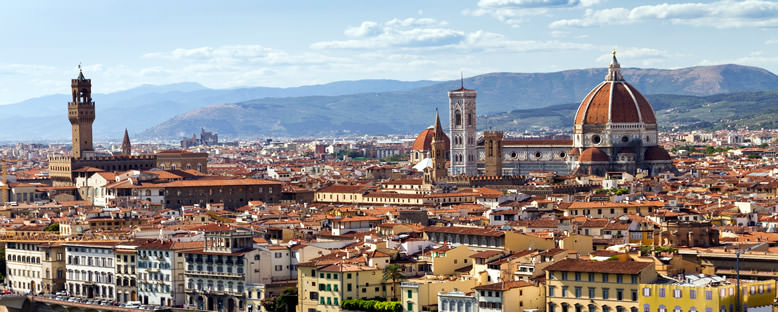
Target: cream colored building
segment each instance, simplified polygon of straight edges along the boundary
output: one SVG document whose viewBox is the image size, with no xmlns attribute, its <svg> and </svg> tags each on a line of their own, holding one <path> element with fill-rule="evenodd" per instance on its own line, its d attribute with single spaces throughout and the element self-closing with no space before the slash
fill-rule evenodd
<svg viewBox="0 0 778 312">
<path fill-rule="evenodd" d="M 6 284 L 11 289 L 18 293 L 45 294 L 51 294 L 64 289 L 65 277 L 65 249 L 57 244 L 32 242 L 5 242 L 6 266 Z"/>
<path fill-rule="evenodd" d="M 640 284 L 652 283 L 658 278 L 653 262 L 619 261 L 596 261 L 572 259 L 564 259 L 546 267 L 547 288 L 546 293 L 546 307 L 548 312 L 639 312 L 639 296 Z"/>
</svg>

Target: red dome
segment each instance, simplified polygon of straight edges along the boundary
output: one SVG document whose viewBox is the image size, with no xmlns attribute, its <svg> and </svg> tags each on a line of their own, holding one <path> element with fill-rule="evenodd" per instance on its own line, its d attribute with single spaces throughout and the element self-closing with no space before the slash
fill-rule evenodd
<svg viewBox="0 0 778 312">
<path fill-rule="evenodd" d="M 421 132 L 417 137 L 413 143 L 412 150 L 417 151 L 431 150 L 431 144 L 435 133 L 433 127 L 429 127 Z M 449 149 L 449 137 L 444 133 L 442 134 L 444 141 L 444 145 L 445 149 Z"/>
<path fill-rule="evenodd" d="M 647 100 L 639 91 L 629 84 L 620 80 L 618 81 L 605 81 L 601 83 L 588 94 L 581 103 L 576 114 L 575 121 L 575 125 L 584 124 L 605 124 L 609 122 L 616 123 L 635 123 L 642 122 L 648 124 L 655 124 L 656 121 L 653 109 Z"/>
<path fill-rule="evenodd" d="M 605 162 L 609 161 L 609 156 L 600 149 L 593 147 L 591 147 L 584 150 L 581 154 L 578 159 L 579 162 Z"/>
<path fill-rule="evenodd" d="M 644 160 L 649 161 L 663 161 L 672 160 L 672 159 L 667 151 L 660 147 L 654 146 L 648 148 L 645 152 L 644 156 Z"/>
</svg>

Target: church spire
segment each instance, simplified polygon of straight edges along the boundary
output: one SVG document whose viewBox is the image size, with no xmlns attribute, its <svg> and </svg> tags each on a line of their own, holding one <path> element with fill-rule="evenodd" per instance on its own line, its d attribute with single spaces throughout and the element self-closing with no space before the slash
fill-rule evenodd
<svg viewBox="0 0 778 312">
<path fill-rule="evenodd" d="M 439 140 L 443 140 L 444 133 L 441 124 L 438 111 L 436 107 L 436 114 L 434 128 L 434 132 L 433 141 Z"/>
<path fill-rule="evenodd" d="M 123 156 L 124 155 L 131 155 L 131 145 L 127 129 L 125 128 L 124 136 L 122 146 L 121 148 Z"/>
<path fill-rule="evenodd" d="M 609 65 L 608 73 L 605 78 L 606 81 L 624 81 L 621 71 L 620 65 L 616 58 L 616 52 L 617 51 L 613 50 L 611 63 Z"/>
</svg>

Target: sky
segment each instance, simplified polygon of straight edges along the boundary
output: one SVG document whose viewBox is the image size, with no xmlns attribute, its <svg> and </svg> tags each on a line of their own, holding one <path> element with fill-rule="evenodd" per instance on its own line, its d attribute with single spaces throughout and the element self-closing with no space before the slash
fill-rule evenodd
<svg viewBox="0 0 778 312">
<path fill-rule="evenodd" d="M 663 2 L 599 0 L 440 0 L 344 1 L 340 0 L 282 1 L 157 1 L 0 1 L 0 105 L 46 95 L 69 93 L 69 79 L 77 77 L 79 63 L 93 84 L 93 93 L 107 93 L 149 84 L 158 85 L 193 81 L 210 88 L 230 88 L 255 86 L 288 87 L 357 79 L 448 80 L 493 72 L 546 72 L 608 66 L 610 52 L 615 49 L 622 67 L 671 68 L 731 63 L 761 67 L 778 73 L 778 1 L 743 1 Z"/>
</svg>

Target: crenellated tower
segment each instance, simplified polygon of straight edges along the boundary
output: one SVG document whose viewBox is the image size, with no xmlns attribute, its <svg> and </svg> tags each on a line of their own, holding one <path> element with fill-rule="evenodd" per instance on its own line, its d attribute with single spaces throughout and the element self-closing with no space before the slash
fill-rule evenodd
<svg viewBox="0 0 778 312">
<path fill-rule="evenodd" d="M 502 176 L 503 150 L 503 132 L 495 131 L 484 131 L 484 167 L 486 176 L 497 177 Z"/>
<path fill-rule="evenodd" d="M 94 155 L 92 135 L 92 125 L 95 119 L 95 104 L 92 100 L 91 95 L 91 80 L 85 78 L 79 64 L 79 74 L 77 78 L 71 80 L 72 101 L 68 103 L 68 117 L 72 127 L 72 156 L 75 158 L 89 157 Z"/>
</svg>

